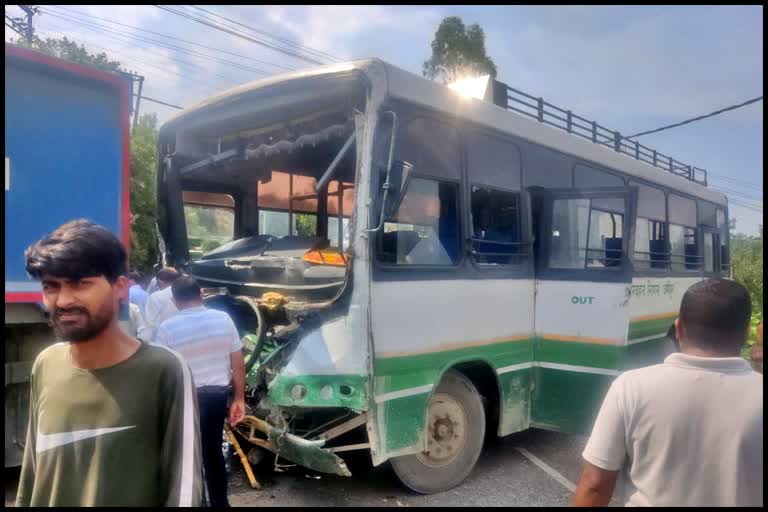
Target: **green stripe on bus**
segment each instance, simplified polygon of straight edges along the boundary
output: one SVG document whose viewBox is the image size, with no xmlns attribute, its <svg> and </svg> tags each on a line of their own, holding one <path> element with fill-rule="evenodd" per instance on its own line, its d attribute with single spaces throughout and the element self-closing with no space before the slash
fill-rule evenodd
<svg viewBox="0 0 768 512">
<path fill-rule="evenodd" d="M 366 377 L 359 375 L 306 375 L 294 376 L 278 375 L 269 385 L 268 397 L 272 404 L 287 407 L 297 406 L 304 407 L 345 407 L 360 412 L 367 409 Z M 295 386 L 300 386 L 304 389 L 298 388 L 294 391 Z"/>
<path fill-rule="evenodd" d="M 629 324 L 628 335 L 628 339 L 631 340 L 645 337 L 667 332 L 670 327 L 674 323 L 675 317 L 662 318 L 632 322 Z"/>
<path fill-rule="evenodd" d="M 570 341 L 551 340 L 544 338 L 536 338 L 535 347 L 535 355 L 536 361 L 592 367 L 607 369 L 620 369 L 623 363 L 625 347 L 616 345 L 593 344 Z"/>
<path fill-rule="evenodd" d="M 576 434 L 588 434 L 607 390 L 614 377 L 594 374 L 570 372 L 545 368 L 537 368 L 536 377 L 536 385 L 533 391 L 531 413 L 531 426 Z"/>
<path fill-rule="evenodd" d="M 379 394 L 411 388 L 429 384 L 435 384 L 437 377 L 447 369 L 459 363 L 473 361 L 485 361 L 493 368 L 500 368 L 532 360 L 532 348 L 529 340 L 516 340 L 507 342 L 498 342 L 485 345 L 472 346 L 453 350 L 430 352 L 431 353 L 384 358 L 376 358 L 374 362 L 374 370 L 376 378 L 376 393 Z"/>
</svg>

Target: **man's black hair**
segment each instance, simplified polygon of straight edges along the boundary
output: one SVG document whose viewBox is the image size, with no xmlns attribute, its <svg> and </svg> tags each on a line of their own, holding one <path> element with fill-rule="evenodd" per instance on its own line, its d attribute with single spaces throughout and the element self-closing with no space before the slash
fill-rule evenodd
<svg viewBox="0 0 768 512">
<path fill-rule="evenodd" d="M 84 219 L 79 219 L 65 223 L 27 248 L 25 252 L 26 270 L 33 279 L 41 280 L 45 274 L 60 278 L 75 280 L 83 278 L 104 276 L 110 283 L 115 283 L 120 276 L 124 275 L 127 269 L 127 253 L 121 241 L 105 227 Z"/>
<path fill-rule="evenodd" d="M 720 278 L 712 278 L 694 284 L 684 294 L 681 305 L 679 318 L 685 329 L 689 344 L 703 349 L 721 353 L 736 353 L 745 342 L 751 314 L 751 300 L 748 292 L 744 286 L 734 281 Z"/>
<path fill-rule="evenodd" d="M 187 302 L 201 299 L 201 288 L 198 282 L 194 278 L 184 275 L 179 277 L 173 282 L 171 286 L 173 297 L 177 302 Z"/>
<path fill-rule="evenodd" d="M 140 273 L 136 271 L 130 271 L 128 275 L 129 279 L 133 280 L 134 282 L 138 284 L 142 282 L 142 277 Z"/>
<path fill-rule="evenodd" d="M 171 267 L 165 267 L 158 272 L 156 277 L 158 281 L 169 282 L 173 282 L 180 276 L 179 272 L 175 269 Z"/>
</svg>

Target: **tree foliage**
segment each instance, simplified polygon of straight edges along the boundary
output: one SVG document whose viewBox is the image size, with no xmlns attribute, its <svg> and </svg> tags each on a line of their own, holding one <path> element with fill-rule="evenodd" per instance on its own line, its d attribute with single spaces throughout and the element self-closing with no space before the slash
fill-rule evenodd
<svg viewBox="0 0 768 512">
<path fill-rule="evenodd" d="M 131 137 L 131 183 L 130 200 L 132 216 L 131 225 L 132 225 L 130 259 L 131 267 L 144 271 L 149 271 L 158 259 L 156 197 L 155 191 L 157 160 L 157 117 L 155 113 L 141 115 Z"/>
<path fill-rule="evenodd" d="M 453 16 L 444 18 L 440 24 L 431 43 L 432 53 L 430 59 L 424 62 L 422 74 L 426 77 L 444 83 L 448 83 L 468 76 L 489 75 L 494 79 L 497 74 L 496 65 L 486 53 L 484 32 L 478 24 L 465 26 L 460 17 Z"/>
<path fill-rule="evenodd" d="M 759 236 L 755 237 L 742 234 L 736 234 L 731 237 L 731 260 L 732 278 L 746 287 L 750 294 L 753 305 L 753 311 L 762 314 L 763 306 L 763 244 L 761 227 Z"/>
<path fill-rule="evenodd" d="M 32 44 L 27 43 L 22 37 L 12 41 L 15 44 L 57 57 L 63 59 L 80 64 L 92 66 L 104 71 L 113 72 L 125 71 L 119 61 L 111 60 L 107 54 L 103 52 L 95 54 L 88 52 L 83 45 L 71 40 L 66 37 L 58 38 L 48 38 L 42 39 L 35 35 L 32 39 Z"/>
<path fill-rule="evenodd" d="M 130 267 L 147 272 L 157 260 L 157 245 L 155 189 L 157 143 L 157 120 L 156 113 L 141 115 L 138 123 L 131 136 L 131 181 L 130 200 L 132 216 L 131 220 Z M 82 45 L 65 37 L 43 39 L 34 35 L 30 45 L 22 38 L 10 41 L 14 44 L 32 49 L 52 56 L 112 73 L 125 72 L 121 62 L 111 59 L 106 53 L 91 53 Z"/>
</svg>

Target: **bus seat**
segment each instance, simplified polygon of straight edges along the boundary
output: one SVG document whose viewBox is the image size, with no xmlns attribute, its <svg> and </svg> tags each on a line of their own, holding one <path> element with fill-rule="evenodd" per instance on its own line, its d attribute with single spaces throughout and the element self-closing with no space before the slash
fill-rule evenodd
<svg viewBox="0 0 768 512">
<path fill-rule="evenodd" d="M 650 258 L 650 268 L 666 268 L 669 264 L 664 260 L 668 259 L 665 246 L 665 240 L 651 240 L 649 244 Z"/>
<path fill-rule="evenodd" d="M 620 259 L 623 253 L 622 246 L 623 238 L 619 237 L 605 238 L 605 255 L 606 259 L 604 263 L 606 267 L 618 266 L 622 263 Z"/>
</svg>

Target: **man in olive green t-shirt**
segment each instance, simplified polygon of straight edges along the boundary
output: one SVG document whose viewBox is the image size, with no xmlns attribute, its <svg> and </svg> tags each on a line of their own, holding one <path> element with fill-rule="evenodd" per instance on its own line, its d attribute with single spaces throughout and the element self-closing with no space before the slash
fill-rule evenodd
<svg viewBox="0 0 768 512">
<path fill-rule="evenodd" d="M 31 276 L 42 281 L 44 303 L 58 337 L 66 341 L 47 348 L 36 359 L 32 369 L 29 425 L 16 506 L 201 506 L 203 489 L 196 399 L 190 369 L 175 351 L 142 343 L 120 331 L 117 316 L 120 300 L 127 300 L 128 282 L 124 274 L 127 253 L 121 243 L 106 228 L 81 220 L 65 224 L 26 250 L 26 269 Z"/>
</svg>

